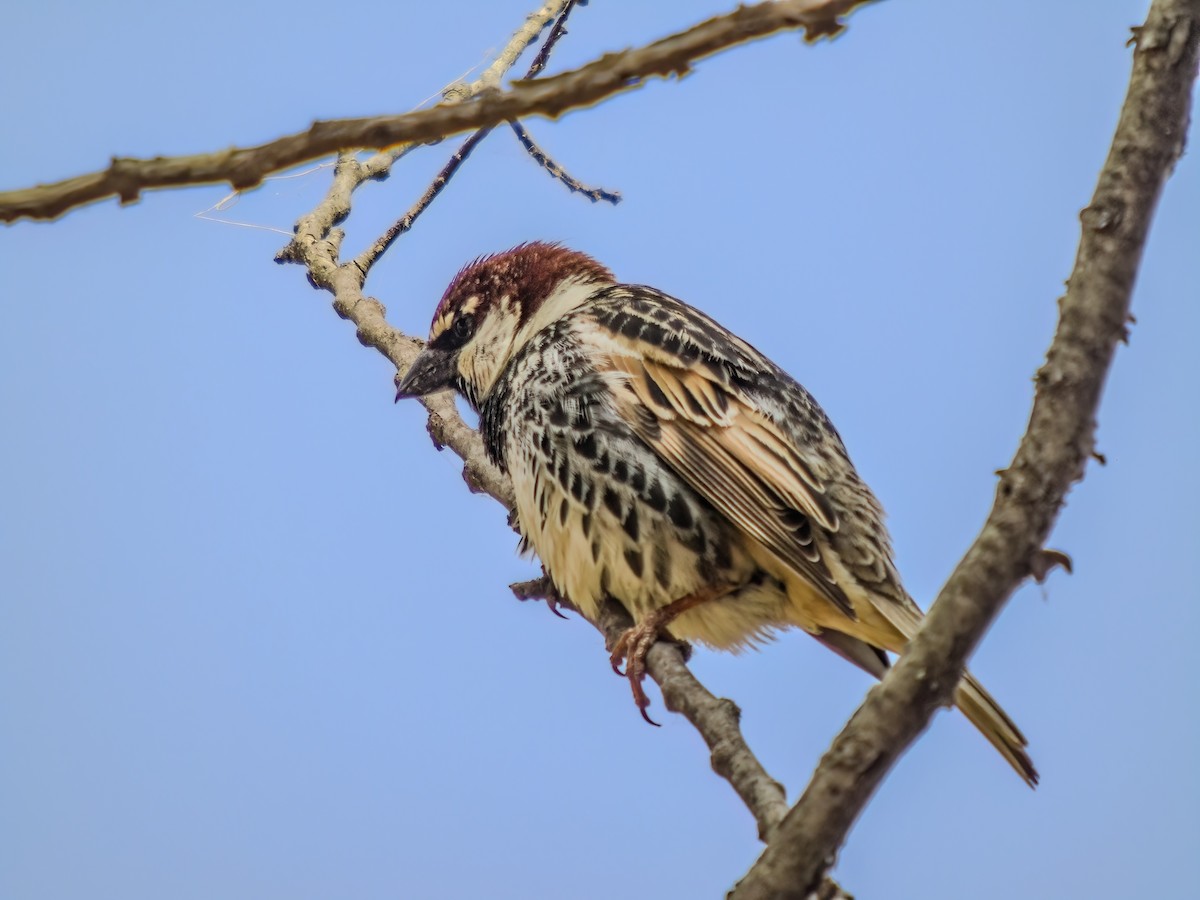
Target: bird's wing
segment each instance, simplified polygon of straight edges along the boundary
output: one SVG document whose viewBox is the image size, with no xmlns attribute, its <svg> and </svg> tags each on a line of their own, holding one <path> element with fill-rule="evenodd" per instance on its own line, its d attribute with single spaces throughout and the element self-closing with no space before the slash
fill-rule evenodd
<svg viewBox="0 0 1200 900">
<path fill-rule="evenodd" d="M 856 618 L 854 608 L 825 563 L 814 529 L 830 534 L 840 529 L 839 517 L 813 464 L 818 461 L 772 418 L 748 385 L 756 379 L 787 377 L 754 349 L 693 308 L 640 286 L 596 305 L 586 313 L 598 327 L 597 343 L 608 366 L 621 375 L 628 389 L 616 392 L 624 416 L 636 433 L 695 490 L 740 529 L 802 577 L 850 618 Z"/>
</svg>

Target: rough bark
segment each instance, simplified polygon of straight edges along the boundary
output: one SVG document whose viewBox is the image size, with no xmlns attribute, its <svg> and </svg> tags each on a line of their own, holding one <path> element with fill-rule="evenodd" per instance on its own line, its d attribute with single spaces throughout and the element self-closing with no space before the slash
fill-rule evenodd
<svg viewBox="0 0 1200 900">
<path fill-rule="evenodd" d="M 897 665 L 871 692 L 824 756 L 804 794 L 783 820 L 761 857 L 731 893 L 733 900 L 804 898 L 831 865 L 848 832 L 888 771 L 951 697 L 968 656 L 1016 587 L 1028 576 L 1044 572 L 1048 552 L 1042 549 L 1070 487 L 1082 477 L 1093 448 L 1096 410 L 1116 347 L 1126 336 L 1132 290 L 1149 227 L 1162 188 L 1183 150 L 1200 43 L 1200 3 L 1195 0 L 1154 0 L 1145 25 L 1136 31 L 1132 76 L 1113 142 L 1091 203 L 1081 212 L 1082 236 L 1067 292 L 1061 299 L 1058 326 L 1044 365 L 1038 370 L 1031 418 L 1012 463 L 1000 476 L 995 502 L 983 529 L 938 596 L 920 630 Z"/>
</svg>

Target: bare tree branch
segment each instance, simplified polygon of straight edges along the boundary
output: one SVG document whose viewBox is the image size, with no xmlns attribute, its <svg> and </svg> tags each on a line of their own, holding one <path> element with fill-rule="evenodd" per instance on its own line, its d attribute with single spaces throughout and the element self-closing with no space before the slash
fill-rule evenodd
<svg viewBox="0 0 1200 900">
<path fill-rule="evenodd" d="M 383 148 L 434 141 L 456 134 L 534 115 L 555 118 L 572 109 L 586 107 L 644 84 L 650 78 L 686 74 L 697 61 L 739 44 L 784 30 L 804 28 L 808 41 L 837 34 L 843 27 L 838 18 L 870 0 L 780 0 L 741 8 L 640 48 L 606 55 L 581 68 L 545 79 L 517 81 L 508 91 L 493 89 L 499 80 L 495 64 L 488 69 L 468 103 L 459 99 L 464 92 L 448 91 L 454 100 L 429 109 L 398 115 L 315 122 L 309 129 L 251 148 L 231 148 L 213 153 L 148 159 L 114 158 L 107 169 L 44 185 L 0 193 L 0 221 L 11 222 L 21 218 L 52 219 L 74 208 L 116 195 L 124 204 L 136 201 L 144 189 L 227 182 L 237 191 L 257 186 L 267 175 L 351 148 Z M 548 22 L 562 8 L 562 3 L 547 3 L 535 16 Z M 534 17 L 517 35 L 528 46 Z M 509 46 L 501 58 L 516 60 Z"/>
<path fill-rule="evenodd" d="M 1030 422 L 1010 467 L 1001 474 L 995 504 L 981 532 L 940 593 L 922 627 L 896 666 L 871 692 L 823 758 L 804 794 L 784 819 L 764 853 L 730 895 L 735 900 L 803 898 L 831 864 L 850 827 L 896 760 L 925 728 L 937 707 L 949 703 L 967 657 L 1017 585 L 1037 570 L 1046 539 L 1071 485 L 1081 479 L 1092 451 L 1095 419 L 1101 393 L 1117 344 L 1126 338 L 1132 289 L 1150 224 L 1162 187 L 1183 150 L 1200 45 L 1200 2 L 1196 0 L 1154 0 L 1146 24 L 1135 32 L 1136 47 L 1128 92 L 1109 154 L 1090 205 L 1081 212 L 1082 235 L 1068 290 L 1061 300 L 1057 332 L 1038 376 Z"/>
<path fill-rule="evenodd" d="M 335 292 L 333 282 L 343 235 L 333 228 L 350 214 L 352 193 L 367 180 L 386 178 L 392 165 L 405 153 L 419 145 L 410 143 L 398 148 L 377 153 L 361 162 L 353 152 L 343 150 L 339 154 L 334 179 L 321 203 L 296 223 L 293 240 L 276 255 L 276 263 L 296 262 L 307 266 L 310 281 L 314 286 Z M 550 22 L 563 15 L 574 4 L 574 0 L 551 0 L 528 16 L 522 27 L 515 32 L 496 59 L 475 82 L 453 86 L 445 92 L 457 102 L 474 97 L 494 88 L 523 52 Z M 562 29 L 555 29 L 529 69 L 535 74 L 546 64 L 544 56 L 562 34 Z M 373 258 L 359 266 L 358 296 Z M 363 253 L 380 255 L 387 246 L 375 251 L 372 246 Z M 401 228 L 402 219 L 392 227 Z M 386 233 L 379 241 L 388 239 Z"/>
</svg>

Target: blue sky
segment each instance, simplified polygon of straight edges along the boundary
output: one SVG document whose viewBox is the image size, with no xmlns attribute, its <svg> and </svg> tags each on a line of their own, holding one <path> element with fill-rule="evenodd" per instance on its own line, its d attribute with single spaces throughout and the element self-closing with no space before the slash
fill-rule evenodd
<svg viewBox="0 0 1200 900">
<path fill-rule="evenodd" d="M 293 222 L 321 197 L 329 171 L 272 181 L 220 214 L 255 229 L 197 219 L 227 193 L 221 186 L 153 194 L 129 209 L 102 202 L 50 225 L 23 223 L 0 233 L 4 281 L 0 346 L 0 896 L 16 898 L 374 898 L 720 896 L 759 854 L 753 824 L 682 719 L 646 728 L 590 626 L 511 599 L 506 584 L 530 576 L 497 504 L 464 490 L 455 457 L 431 449 L 417 404 L 392 405 L 392 374 L 293 268 L 271 263 Z M 907 586 L 926 605 L 976 533 L 1022 430 L 1087 201 L 1108 147 L 1129 72 L 1128 28 L 1145 18 L 1145 0 L 943 4 L 913 0 L 863 9 L 840 40 L 810 48 L 785 35 L 708 60 L 681 82 L 662 82 L 557 123 L 529 122 L 535 137 L 579 178 L 624 192 L 619 208 L 592 206 L 549 180 L 503 130 L 488 139 L 433 208 L 375 269 L 368 284 L 396 325 L 422 335 L 447 281 L 467 258 L 533 238 L 559 239 L 594 254 L 626 280 L 654 284 L 710 312 L 783 364 L 821 399 L 886 508 Z M 1200 303 L 1200 174 L 1193 150 L 1168 184 L 1139 275 L 1131 345 L 1120 350 L 1099 418 L 1099 448 L 1109 459 L 1073 491 L 1050 544 L 1073 555 L 1077 571 L 1019 591 L 971 664 L 1027 733 L 1044 782 L 1031 793 L 958 714 L 942 714 L 886 782 L 845 846 L 836 875 L 860 898 L 1180 897 L 1196 883 L 1200 695 L 1193 656 L 1200 597 L 1195 581 Z M 532 6 L 529 0 L 463 1 L 451 22 L 431 3 L 351 9 L 312 3 L 81 4 L 50 1 L 8 11 L 0 180 L 9 189 L 101 167 L 110 156 L 197 152 L 270 139 L 321 118 L 408 110 L 489 57 Z M 737 699 L 752 747 L 793 798 L 869 682 L 806 636 L 791 634 L 756 655 L 695 654 L 694 670 L 717 693 Z M 666 34 L 728 5 L 595 2 L 579 10 L 551 65 L 556 70 Z M 439 146 L 411 155 L 389 180 L 358 192 L 346 246 L 356 253 L 407 207 L 451 151 Z"/>
</svg>

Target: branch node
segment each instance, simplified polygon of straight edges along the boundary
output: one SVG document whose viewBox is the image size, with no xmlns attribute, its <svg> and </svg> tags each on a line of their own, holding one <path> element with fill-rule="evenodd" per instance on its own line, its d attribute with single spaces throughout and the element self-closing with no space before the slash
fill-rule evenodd
<svg viewBox="0 0 1200 900">
<path fill-rule="evenodd" d="M 472 94 L 472 89 L 467 83 L 459 81 L 448 86 L 442 91 L 441 95 L 444 102 L 453 104 L 462 102 L 471 98 Z"/>
<path fill-rule="evenodd" d="M 1035 553 L 1030 562 L 1030 573 L 1038 584 L 1044 584 L 1051 571 L 1058 567 L 1062 568 L 1069 574 L 1073 574 L 1073 563 L 1071 557 L 1064 552 L 1048 548 L 1043 548 Z"/>
<path fill-rule="evenodd" d="M 511 583 L 509 586 L 517 600 L 523 602 L 540 600 L 545 602 L 550 611 L 560 618 L 567 619 L 559 610 L 563 608 L 578 612 L 575 606 L 559 593 L 548 576 L 544 574 L 538 578 L 522 582 Z"/>
<path fill-rule="evenodd" d="M 435 448 L 439 452 L 443 451 L 446 445 L 442 439 L 442 435 L 444 427 L 444 420 L 436 413 L 430 412 L 427 420 L 426 429 Z M 399 383 L 399 376 L 396 380 L 397 386 Z"/>
<path fill-rule="evenodd" d="M 274 257 L 274 262 L 281 265 L 292 263 L 298 263 L 303 264 L 303 260 L 298 243 L 294 237 L 287 244 L 278 251 Z"/>
<path fill-rule="evenodd" d="M 847 27 L 838 17 L 832 17 L 827 19 L 819 20 L 805 26 L 803 39 L 806 43 L 813 44 L 823 38 L 834 39 Z"/>
<path fill-rule="evenodd" d="M 1113 209 L 1097 204 L 1093 204 L 1081 210 L 1080 217 L 1083 227 L 1099 232 L 1105 232 L 1117 227 L 1123 218 L 1120 208 Z"/>
<path fill-rule="evenodd" d="M 467 461 L 464 465 L 461 473 L 464 482 L 472 494 L 479 494 L 488 492 L 478 467 L 474 461 Z"/>
<path fill-rule="evenodd" d="M 114 157 L 110 158 L 110 164 L 108 173 L 109 179 L 121 205 L 128 205 L 137 201 L 140 196 L 140 186 L 137 179 L 138 173 L 139 160 Z"/>
</svg>

